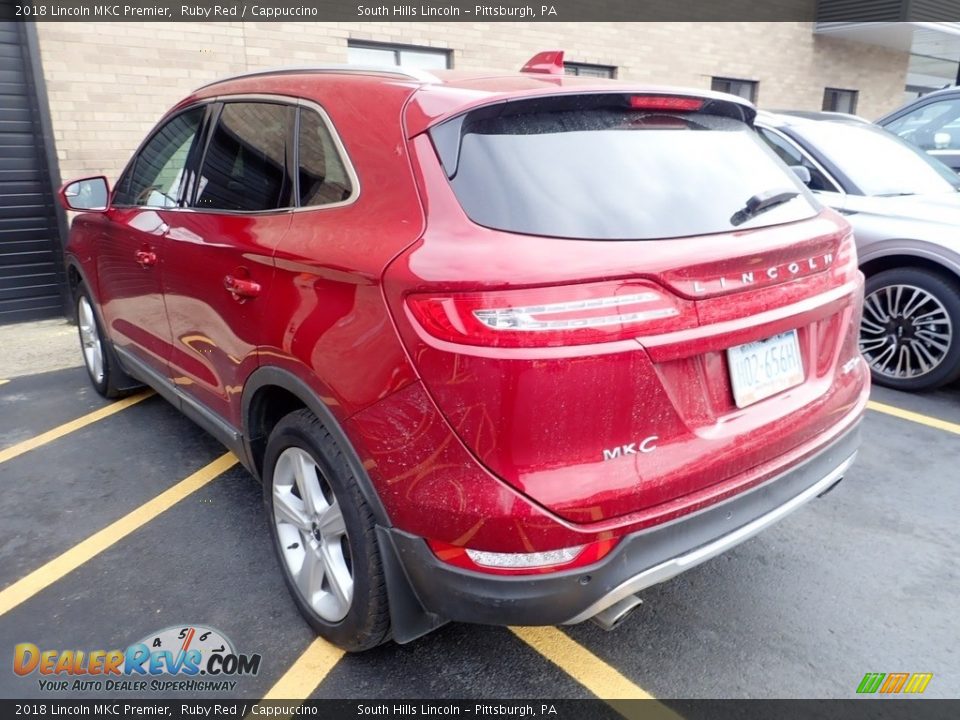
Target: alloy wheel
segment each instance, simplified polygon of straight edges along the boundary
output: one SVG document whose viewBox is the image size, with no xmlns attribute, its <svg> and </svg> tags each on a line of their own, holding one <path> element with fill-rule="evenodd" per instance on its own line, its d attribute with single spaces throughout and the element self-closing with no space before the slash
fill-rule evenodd
<svg viewBox="0 0 960 720">
<path fill-rule="evenodd" d="M 309 453 L 299 447 L 290 447 L 283 451 L 277 460 L 273 480 L 273 500 L 274 520 L 284 562 L 307 603 L 327 622 L 339 622 L 348 614 L 353 599 L 354 581 L 351 552 L 345 521 L 338 502 L 321 469 Z"/>
<path fill-rule="evenodd" d="M 95 383 L 99 385 L 103 383 L 105 374 L 103 346 L 99 333 L 93 309 L 87 297 L 81 296 L 78 302 L 78 323 L 82 349 L 86 366 Z"/>
<path fill-rule="evenodd" d="M 881 287 L 866 295 L 860 330 L 860 350 L 873 372 L 890 379 L 911 379 L 927 375 L 942 364 L 952 344 L 952 324 L 947 310 L 936 296 L 915 285 L 895 284 Z"/>
</svg>

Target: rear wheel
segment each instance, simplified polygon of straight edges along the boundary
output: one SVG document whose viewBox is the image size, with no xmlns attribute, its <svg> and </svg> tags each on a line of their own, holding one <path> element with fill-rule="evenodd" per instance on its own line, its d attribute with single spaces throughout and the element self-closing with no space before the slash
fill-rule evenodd
<svg viewBox="0 0 960 720">
<path fill-rule="evenodd" d="M 935 273 L 920 268 L 904 268 L 884 271 L 870 277 L 866 283 L 864 308 L 860 331 L 860 349 L 870 367 L 873 380 L 878 384 L 904 391 L 930 390 L 955 380 L 960 374 L 960 293 L 955 283 Z"/>
<path fill-rule="evenodd" d="M 384 576 L 376 540 L 374 518 L 339 447 L 315 416 L 307 410 L 298 410 L 284 417 L 275 427 L 268 440 L 264 465 L 264 489 L 272 536 L 288 587 L 302 615 L 323 638 L 348 651 L 363 651 L 381 643 L 389 637 L 389 616 Z"/>
<path fill-rule="evenodd" d="M 93 386 L 100 395 L 109 398 L 117 398 L 128 394 L 137 384 L 122 371 L 111 346 L 103 333 L 88 291 L 84 286 L 79 286 L 76 293 L 76 313 L 80 342 L 85 366 Z"/>
</svg>

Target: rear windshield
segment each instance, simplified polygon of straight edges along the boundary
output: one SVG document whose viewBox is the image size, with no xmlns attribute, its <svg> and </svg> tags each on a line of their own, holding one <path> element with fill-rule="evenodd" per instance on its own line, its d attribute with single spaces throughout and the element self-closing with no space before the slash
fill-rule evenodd
<svg viewBox="0 0 960 720">
<path fill-rule="evenodd" d="M 669 113 L 619 108 L 570 109 L 490 115 L 489 111 L 471 113 L 431 132 L 456 196 L 470 219 L 481 226 L 513 232 L 562 238 L 613 240 L 670 238 L 713 233 L 784 223 L 812 217 L 820 208 L 796 176 L 769 151 L 745 123 L 735 118 L 703 113 Z M 757 196 L 780 198 L 757 212 Z M 754 211 L 743 213 L 752 198 Z"/>
</svg>

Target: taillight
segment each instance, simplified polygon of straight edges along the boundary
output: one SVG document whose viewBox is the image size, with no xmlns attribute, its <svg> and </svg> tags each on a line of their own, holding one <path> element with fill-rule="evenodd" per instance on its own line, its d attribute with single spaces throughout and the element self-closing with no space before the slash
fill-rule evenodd
<svg viewBox="0 0 960 720">
<path fill-rule="evenodd" d="M 689 112 L 699 111 L 703 105 L 703 100 L 695 98 L 674 96 L 650 95 L 634 95 L 629 97 L 629 104 L 632 109 Z"/>
<path fill-rule="evenodd" d="M 607 555 L 615 547 L 619 538 L 597 541 L 584 545 L 548 551 L 528 553 L 503 553 L 474 550 L 430 539 L 427 543 L 438 559 L 454 566 L 479 572 L 507 575 L 551 573 L 582 567 L 595 563 Z"/>
<path fill-rule="evenodd" d="M 853 232 L 849 232 L 840 242 L 837 251 L 837 255 L 832 265 L 833 271 L 838 274 L 843 281 L 849 281 L 858 270 L 858 256 Z"/>
<path fill-rule="evenodd" d="M 633 338 L 648 334 L 696 326 L 696 318 L 692 302 L 682 300 L 656 285 L 644 281 L 625 280 L 544 288 L 467 293 L 412 295 L 406 301 L 416 321 L 430 334 L 440 339 L 461 344 L 502 347 L 544 347 L 588 344 Z"/>
</svg>

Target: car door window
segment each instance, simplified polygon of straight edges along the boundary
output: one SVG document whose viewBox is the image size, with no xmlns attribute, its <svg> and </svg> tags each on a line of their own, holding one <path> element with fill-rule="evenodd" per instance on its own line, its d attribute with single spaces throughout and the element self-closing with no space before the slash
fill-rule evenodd
<svg viewBox="0 0 960 720">
<path fill-rule="evenodd" d="M 960 100 L 945 100 L 937 102 L 932 102 L 908 113 L 887 124 L 885 128 L 924 150 L 960 150 Z"/>
<path fill-rule="evenodd" d="M 329 129 L 319 113 L 307 108 L 301 108 L 298 141 L 298 161 L 299 203 L 301 207 L 320 206 L 344 202 L 352 196 L 354 191 L 354 184 L 348 172 L 347 166 L 340 154 Z"/>
<path fill-rule="evenodd" d="M 205 112 L 205 107 L 200 106 L 186 111 L 178 115 L 162 126 L 151 138 L 138 154 L 118 184 L 113 204 L 121 206 L 175 207 L 178 203 L 190 151 L 197 139 L 197 133 Z"/>
<path fill-rule="evenodd" d="M 761 137 L 781 159 L 785 163 L 789 166 L 803 166 L 810 172 L 811 180 L 808 186 L 812 191 L 839 192 L 838 188 L 825 176 L 823 172 L 812 163 L 799 148 L 778 134 L 765 128 L 758 127 L 758 131 Z"/>
<path fill-rule="evenodd" d="M 293 106 L 263 102 L 232 102 L 223 106 L 207 146 L 199 175 L 195 207 L 199 209 L 249 212 L 277 210 L 291 206 L 293 184 L 288 167 L 289 144 L 296 110 Z"/>
</svg>

